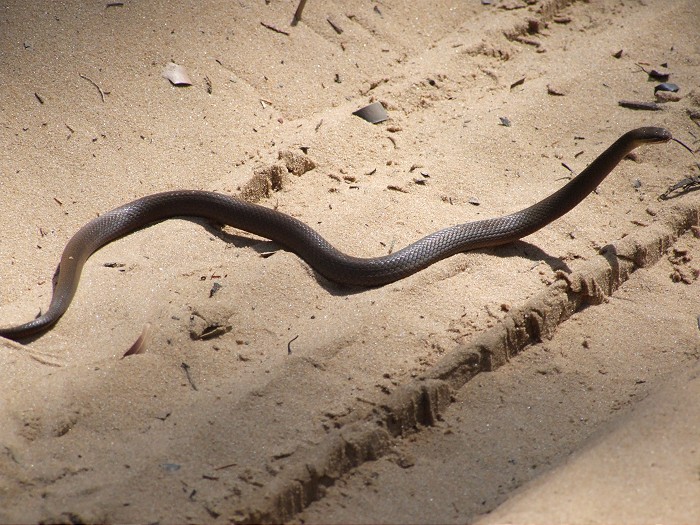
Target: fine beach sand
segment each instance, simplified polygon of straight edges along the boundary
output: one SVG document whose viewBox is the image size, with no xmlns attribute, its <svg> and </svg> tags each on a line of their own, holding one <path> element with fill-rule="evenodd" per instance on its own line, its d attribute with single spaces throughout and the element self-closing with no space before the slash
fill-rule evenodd
<svg viewBox="0 0 700 525">
<path fill-rule="evenodd" d="M 698 172 L 695 157 L 674 142 L 639 148 L 586 200 L 562 219 L 511 246 L 456 255 L 402 281 L 372 289 L 342 287 L 322 279 L 294 254 L 256 236 L 196 219 L 175 218 L 103 247 L 87 261 L 73 305 L 52 331 L 24 345 L 0 339 L 0 522 L 287 522 L 682 523 L 700 522 L 700 376 L 698 191 L 662 202 L 656 198 L 671 185 Z M 366 257 L 383 255 L 448 225 L 511 213 L 539 201 L 581 170 L 624 132 L 640 126 L 664 126 L 695 151 L 700 145 L 700 7 L 695 0 L 532 0 L 381 2 L 309 0 L 298 25 L 289 25 L 298 3 L 284 0 L 104 2 L 14 0 L 0 4 L 0 229 L 0 324 L 27 322 L 50 304 L 53 272 L 67 241 L 86 222 L 111 208 L 152 193 L 185 187 L 242 196 L 303 220 L 345 253 Z M 601 247 L 654 246 L 658 257 L 619 262 L 634 266 L 614 290 L 591 290 L 589 304 L 519 353 L 497 361 L 484 349 L 471 382 L 436 373 L 473 341 L 505 324 L 524 306 L 597 264 Z M 617 101 L 655 101 L 651 69 L 666 70 L 680 91 L 656 112 L 623 108 Z M 376 100 L 385 105 L 390 119 L 374 126 L 351 113 Z M 410 425 L 391 411 L 416 391 L 415 412 L 433 414 Z M 161 73 L 171 60 L 187 69 L 193 85 L 175 88 Z M 681 238 L 655 242 L 657 230 L 671 220 Z M 122 358 L 145 329 L 143 353 Z"/>
</svg>

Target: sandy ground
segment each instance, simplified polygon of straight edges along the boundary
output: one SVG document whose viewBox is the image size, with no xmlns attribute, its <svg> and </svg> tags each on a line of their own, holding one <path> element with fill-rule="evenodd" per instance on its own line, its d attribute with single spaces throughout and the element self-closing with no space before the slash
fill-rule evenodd
<svg viewBox="0 0 700 525">
<path fill-rule="evenodd" d="M 672 143 L 641 148 L 576 209 L 548 227 L 509 247 L 457 255 L 395 284 L 368 290 L 342 288 L 318 277 L 297 256 L 265 240 L 195 220 L 175 219 L 141 231 L 99 250 L 87 263 L 74 303 L 54 329 L 26 345 L 1 341 L 0 522 L 462 522 L 467 521 L 698 522 L 700 493 L 697 408 L 699 347 L 697 285 L 699 242 L 687 227 L 697 222 L 698 193 L 658 202 L 660 192 L 698 171 L 692 154 Z M 130 2 L 107 6 L 108 2 L 9 1 L 0 3 L 0 186 L 4 196 L 0 216 L 0 318 L 5 325 L 29 320 L 49 304 L 54 268 L 70 235 L 96 215 L 137 197 L 174 188 L 206 189 L 236 195 L 255 184 L 261 173 L 283 173 L 282 182 L 259 201 L 311 224 L 341 250 L 360 256 L 383 255 L 443 226 L 517 211 L 552 192 L 574 171 L 580 171 L 623 132 L 644 125 L 664 126 L 695 150 L 699 127 L 688 115 L 700 111 L 700 8 L 694 0 L 569 2 L 550 0 L 470 2 L 309 2 L 299 25 L 289 26 L 296 1 Z M 520 353 L 474 367 L 472 381 L 438 373 L 475 340 L 507 323 L 519 307 L 563 285 L 562 275 L 585 273 L 607 244 L 655 236 L 655 227 L 686 213 L 681 240 L 660 243 L 659 261 L 637 271 L 637 259 L 610 299 L 600 298 Z M 652 112 L 621 108 L 618 100 L 654 101 L 654 84 L 642 69 L 668 69 L 681 97 Z M 351 114 L 374 100 L 382 102 L 391 119 L 375 126 Z M 187 67 L 194 85 L 177 88 L 160 75 L 170 60 Z M 316 168 L 295 176 L 279 152 L 312 158 Z M 120 359 L 146 325 L 152 326 L 145 353 Z M 418 391 L 415 425 L 396 408 Z M 222 328 L 217 336 L 203 340 L 197 336 L 214 325 Z"/>
<path fill-rule="evenodd" d="M 315 503 L 296 519 L 307 523 L 326 522 L 460 523 L 481 517 L 481 523 L 696 523 L 700 518 L 700 412 L 697 405 L 700 383 L 698 328 L 693 322 L 698 310 L 695 287 L 669 283 L 672 266 L 666 259 L 651 269 L 640 270 L 607 303 L 579 312 L 563 325 L 551 341 L 530 347 L 496 372 L 480 374 L 457 393 L 455 401 L 435 426 L 396 442 L 389 454 L 377 461 L 366 463 L 330 489 L 326 497 Z M 700 256 L 700 241 L 692 239 L 693 255 Z M 504 501 L 490 516 L 480 517 Z M 387 502 L 393 502 L 392 511 L 387 511 Z"/>
</svg>

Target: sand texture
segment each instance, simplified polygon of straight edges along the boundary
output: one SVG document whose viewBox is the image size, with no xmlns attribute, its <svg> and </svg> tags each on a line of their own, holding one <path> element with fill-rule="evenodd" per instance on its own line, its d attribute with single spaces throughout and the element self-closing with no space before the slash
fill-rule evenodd
<svg viewBox="0 0 700 525">
<path fill-rule="evenodd" d="M 517 243 L 455 255 L 401 281 L 375 288 L 339 286 L 325 279 L 279 243 L 199 218 L 175 218 L 135 232 L 97 251 L 86 264 L 74 302 L 53 329 L 22 344 L 0 338 L 0 522 L 50 523 L 321 522 L 700 523 L 699 368 L 700 191 L 686 191 L 668 200 L 657 199 L 671 184 L 700 174 L 695 156 L 675 142 L 639 148 L 572 212 Z M 46 310 L 52 294 L 52 276 L 68 239 L 87 221 L 126 202 L 160 191 L 194 188 L 238 196 L 303 220 L 343 252 L 361 257 L 385 255 L 445 226 L 513 213 L 542 199 L 583 169 L 624 132 L 642 126 L 664 126 L 695 152 L 700 146 L 700 4 L 695 0 L 473 0 L 422 2 L 309 0 L 297 25 L 289 24 L 299 2 L 283 0 L 86 2 L 9 0 L 0 4 L 0 325 L 19 324 Z M 374 101 L 386 108 L 388 120 L 372 125 L 352 113 Z M 667 72 L 680 91 L 655 96 L 651 70 Z M 171 62 L 183 67 L 192 85 L 175 87 L 162 73 Z M 618 101 L 657 102 L 657 110 L 629 109 Z M 145 330 L 143 352 L 122 357 Z"/>
</svg>

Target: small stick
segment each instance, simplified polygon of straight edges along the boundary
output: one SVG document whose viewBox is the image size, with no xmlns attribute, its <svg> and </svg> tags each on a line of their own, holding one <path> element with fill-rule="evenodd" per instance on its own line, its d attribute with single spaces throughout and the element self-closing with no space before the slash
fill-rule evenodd
<svg viewBox="0 0 700 525">
<path fill-rule="evenodd" d="M 290 355 L 292 354 L 291 343 L 298 339 L 299 335 L 296 335 L 295 337 L 290 340 L 287 344 L 288 355 Z"/>
<path fill-rule="evenodd" d="M 653 102 L 641 102 L 635 101 L 622 100 L 618 101 L 618 105 L 629 109 L 657 111 L 663 108 L 657 104 Z"/>
<path fill-rule="evenodd" d="M 561 162 L 561 165 L 569 171 L 572 175 L 576 176 L 576 172 L 564 162 Z"/>
<path fill-rule="evenodd" d="M 301 19 L 302 17 L 302 12 L 305 6 L 306 2 L 306 0 L 300 0 L 299 4 L 295 12 L 293 19 L 291 23 L 291 26 L 296 26 Z"/>
<path fill-rule="evenodd" d="M 290 36 L 290 33 L 286 31 L 279 29 L 278 28 L 274 26 L 261 21 L 261 25 L 275 32 L 288 36 Z"/>
<path fill-rule="evenodd" d="M 341 34 L 344 32 L 342 28 L 335 23 L 334 22 L 329 16 L 327 19 L 327 21 L 335 31 L 337 34 Z"/>
<path fill-rule="evenodd" d="M 226 469 L 235 466 L 237 466 L 237 463 L 231 463 L 229 464 L 214 468 L 215 471 Z"/>
<path fill-rule="evenodd" d="M 193 390 L 197 391 L 198 390 L 191 377 L 189 371 L 190 367 L 186 363 L 182 362 L 181 367 L 184 371 L 187 379 L 191 386 Z"/>
<path fill-rule="evenodd" d="M 81 74 L 79 74 L 80 77 L 88 81 L 89 82 L 98 89 L 99 92 L 103 103 L 105 102 L 105 94 L 101 87 L 94 81 L 85 75 Z"/>
</svg>

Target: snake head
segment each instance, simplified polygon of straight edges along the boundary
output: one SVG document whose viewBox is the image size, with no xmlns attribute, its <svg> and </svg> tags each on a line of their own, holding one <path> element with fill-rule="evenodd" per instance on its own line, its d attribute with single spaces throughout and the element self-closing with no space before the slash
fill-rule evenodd
<svg viewBox="0 0 700 525">
<path fill-rule="evenodd" d="M 640 144 L 649 143 L 662 143 L 667 142 L 673 138 L 671 132 L 664 128 L 658 127 L 641 127 L 627 133 L 627 135 L 631 135 L 631 138 Z"/>
</svg>

